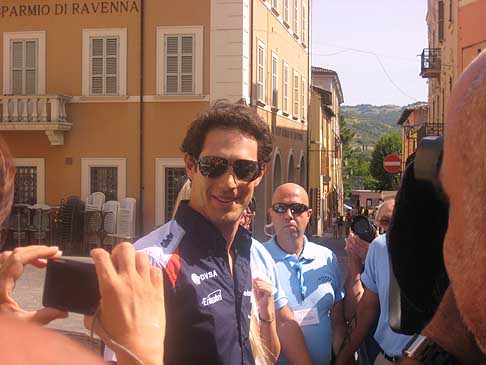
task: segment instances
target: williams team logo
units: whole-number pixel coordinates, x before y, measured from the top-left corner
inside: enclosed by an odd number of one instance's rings
[[[199,285],[205,280],[212,279],[218,276],[216,270],[214,270],[200,274],[192,273],[191,278],[193,282],[197,285]]]
[[[222,298],[221,289],[218,289],[209,294],[208,296],[203,298],[201,303],[203,306],[207,306],[211,305],[220,301],[222,301]]]

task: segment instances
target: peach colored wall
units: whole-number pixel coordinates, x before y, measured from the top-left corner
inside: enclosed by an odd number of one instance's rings
[[[479,50],[486,48],[486,25],[485,21],[486,11],[486,0],[477,0],[460,7],[459,10],[459,62],[460,71],[462,72],[467,66],[477,55]]]
[[[139,131],[139,100],[121,100],[114,102],[78,102],[69,104],[67,108],[69,120],[73,122],[72,130],[65,133],[63,146],[51,146],[44,132],[30,132],[26,131],[2,132],[2,135],[10,146],[15,157],[45,158],[46,192],[46,203],[57,205],[62,197],[81,194],[81,157],[123,157],[127,159],[127,195],[139,199],[140,170]],[[140,94],[140,12],[129,13],[76,15],[56,15],[28,17],[0,17],[0,33],[22,31],[46,31],[46,93],[80,96],[82,92],[82,29],[127,27],[127,91],[129,96],[137,98]],[[144,103],[145,122],[144,145],[144,232],[150,230],[155,225],[155,159],[162,157],[182,157],[179,147],[190,121],[208,105],[208,101],[175,102],[159,101]],[[172,3],[167,8],[167,2],[156,0],[145,0],[145,95],[153,96],[156,92],[156,26],[202,25],[204,30],[204,57],[203,94],[208,95],[210,76],[209,60],[210,38],[210,0],[188,0]],[[3,60],[0,56],[0,89],[3,83],[2,72]],[[56,2],[40,0],[36,3],[53,6]],[[72,158],[72,165],[64,165],[67,157]],[[22,2],[8,1],[9,7]],[[0,49],[4,48],[2,35],[0,37]],[[67,1],[68,7],[72,8],[73,1]],[[140,10],[140,0],[134,2]],[[89,4],[97,1],[85,1]]]

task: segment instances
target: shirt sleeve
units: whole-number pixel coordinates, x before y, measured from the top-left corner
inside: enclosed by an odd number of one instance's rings
[[[376,251],[377,243],[373,242],[370,245],[366,258],[365,263],[365,267],[364,271],[361,276],[361,280],[365,287],[378,294],[378,289],[376,279]]]
[[[259,243],[254,242],[252,245],[250,266],[251,266],[252,277],[257,279],[257,277],[272,283],[274,288],[273,291],[275,307],[277,311],[288,304],[288,299],[284,291],[280,282],[275,262],[268,251]]]
[[[340,301],[344,298],[345,294],[342,282],[341,271],[340,273],[339,263],[337,257],[333,252],[332,254],[332,265],[334,273],[335,278],[336,278],[334,290],[335,294],[335,303],[339,302]]]

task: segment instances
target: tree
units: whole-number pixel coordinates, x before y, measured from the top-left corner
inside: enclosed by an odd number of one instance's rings
[[[373,190],[376,188],[377,182],[370,174],[370,164],[371,156],[369,152],[357,147],[352,147],[352,142],[356,135],[347,125],[346,120],[341,113],[340,120],[340,137],[343,149],[343,186],[346,199],[350,197],[353,186],[353,179],[361,179],[363,183],[363,188]]]
[[[394,154],[401,155],[401,137],[399,133],[393,133],[381,136],[376,143],[372,155],[370,163],[370,172],[377,182],[377,190],[398,190],[400,179],[400,174],[391,174],[385,171],[383,167],[383,161],[386,156],[390,154]]]

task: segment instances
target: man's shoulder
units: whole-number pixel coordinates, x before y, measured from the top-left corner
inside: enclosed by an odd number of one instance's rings
[[[269,260],[273,262],[273,259],[270,253],[264,245],[259,241],[254,238],[252,238],[252,242],[251,249],[252,255],[256,255],[265,260]]]
[[[376,251],[380,251],[388,249],[387,248],[386,241],[386,234],[383,234],[373,240],[370,245],[370,250]]]
[[[325,258],[330,257],[334,255],[334,252],[330,249],[329,248],[311,241],[307,240],[306,244],[309,248],[311,252],[318,254],[320,258],[324,257]]]
[[[177,248],[185,235],[185,230],[174,220],[172,220],[167,223],[157,228],[148,234],[144,236],[135,242],[134,246],[137,251],[142,251],[148,254],[149,257],[153,260],[158,261],[162,260],[166,263],[167,260]]]

